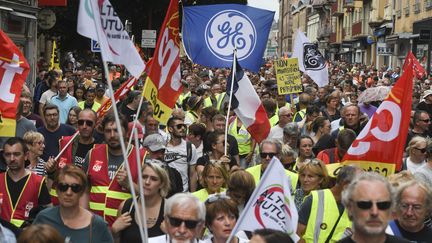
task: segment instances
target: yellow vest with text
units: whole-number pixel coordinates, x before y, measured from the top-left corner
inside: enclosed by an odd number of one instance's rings
[[[335,225],[336,222],[340,215],[337,203],[330,189],[311,191],[310,195],[312,198],[312,202],[311,211],[304,236],[303,237],[306,243],[323,243],[326,241]],[[343,233],[345,232],[346,228],[351,228],[352,224],[348,217],[346,210],[344,210],[342,215],[339,221],[329,242],[332,243],[339,241],[343,237]]]

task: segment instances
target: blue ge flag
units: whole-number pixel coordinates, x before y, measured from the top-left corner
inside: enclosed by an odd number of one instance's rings
[[[263,56],[272,22],[274,17],[274,12],[237,4],[218,4],[216,5],[205,5],[184,7],[184,11],[182,33],[184,47],[189,58],[195,63],[209,67],[231,67],[233,60],[233,50],[237,47],[237,57],[241,66],[252,71],[258,72],[262,62]]]

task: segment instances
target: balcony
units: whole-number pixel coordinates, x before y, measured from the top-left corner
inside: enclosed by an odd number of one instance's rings
[[[377,9],[373,9],[370,13],[369,20],[369,26],[371,26],[373,28],[378,26],[382,24],[384,20],[383,20],[382,16],[379,16],[379,13]]]
[[[362,22],[357,22],[359,23],[354,23],[352,26],[352,36],[354,37],[359,35],[362,34]]]
[[[325,38],[330,37],[330,36],[332,32],[332,31],[331,27],[321,26],[320,27],[318,30],[318,32],[317,39],[321,39]]]
[[[342,16],[344,15],[344,11],[343,10],[342,5],[338,4],[338,2],[336,2],[332,4],[331,9],[332,16]]]

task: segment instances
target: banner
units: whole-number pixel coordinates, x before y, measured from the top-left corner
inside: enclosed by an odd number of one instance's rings
[[[292,57],[294,58],[298,58],[299,69],[310,77],[320,88],[328,84],[328,69],[326,61],[320,52],[319,52],[316,44],[310,42],[309,40],[302,31],[298,30],[295,38]]]
[[[259,183],[252,194],[250,198],[231,233],[231,237],[241,230],[248,231],[253,231],[257,229],[270,228],[288,233],[295,243],[299,238],[296,234],[298,217],[298,213],[291,194],[291,178],[285,174],[285,169],[279,160],[274,156],[265,171]]]
[[[145,67],[144,63],[125,29],[123,24],[111,4],[108,0],[80,0],[77,29],[78,33],[93,40],[97,41],[100,45],[103,62],[111,62],[115,64],[120,64],[125,66],[126,68],[134,77],[139,78]]]
[[[67,0],[40,0],[38,1],[38,5],[39,7],[44,6],[67,6]]]
[[[391,90],[387,98],[383,101],[367,124],[360,133],[355,140],[340,163],[326,165],[330,175],[334,177],[337,175],[339,168],[345,164],[355,164],[367,171],[375,171],[380,173],[384,176],[390,175],[401,168],[402,159],[409,127],[412,102],[412,90],[413,68],[414,63],[412,55],[408,55],[405,61],[406,65],[402,75]]]
[[[234,82],[232,90],[233,92],[231,99],[232,99],[232,107],[231,107],[247,129],[247,130],[255,140],[259,143],[267,137],[270,131],[270,123],[267,114],[261,101],[250,81],[238,62],[234,62],[231,70],[235,70]],[[227,80],[228,80],[226,92],[230,96],[231,90],[233,73],[231,73]]]
[[[412,61],[413,63],[413,70],[416,77],[421,80],[428,75],[427,74],[427,73],[423,67],[411,51],[409,51],[408,56]],[[406,63],[405,61],[403,68],[404,71]]]
[[[298,64],[298,58],[289,58],[287,59],[275,60],[274,65],[276,73],[278,92],[279,95],[283,95],[302,92],[302,87],[299,69]]]
[[[154,56],[151,60],[151,67],[143,91],[143,96],[152,103],[154,111],[153,115],[156,120],[165,125],[171,114],[177,100],[183,89],[181,82],[180,67],[180,59],[179,55],[180,51],[179,20],[178,5],[178,1],[171,0],[165,19],[163,23],[154,54]]]
[[[58,49],[57,48],[57,44],[55,40],[53,40],[52,45],[52,51],[50,61],[50,68],[48,69],[52,70],[54,69],[56,70],[60,70],[59,53]]]
[[[20,97],[24,83],[29,71],[29,65],[25,58],[19,49],[7,35],[0,29],[0,133],[2,137],[14,137],[16,129],[16,112],[20,101]]]
[[[240,65],[246,69],[256,72],[258,72],[263,62],[263,56],[266,46],[270,29],[273,21],[274,12],[260,9],[238,4],[219,4],[213,5],[190,6],[184,7],[184,12],[182,34],[185,51],[190,59],[194,62],[209,67],[231,67],[233,61],[232,52],[237,48],[237,55]]]

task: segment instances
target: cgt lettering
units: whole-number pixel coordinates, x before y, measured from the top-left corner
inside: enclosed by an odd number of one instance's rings
[[[154,111],[153,110],[153,115],[158,118],[162,118],[161,117],[165,112],[162,110],[160,105],[157,99],[157,95],[155,89],[151,89],[150,97],[151,99],[152,104]]]

